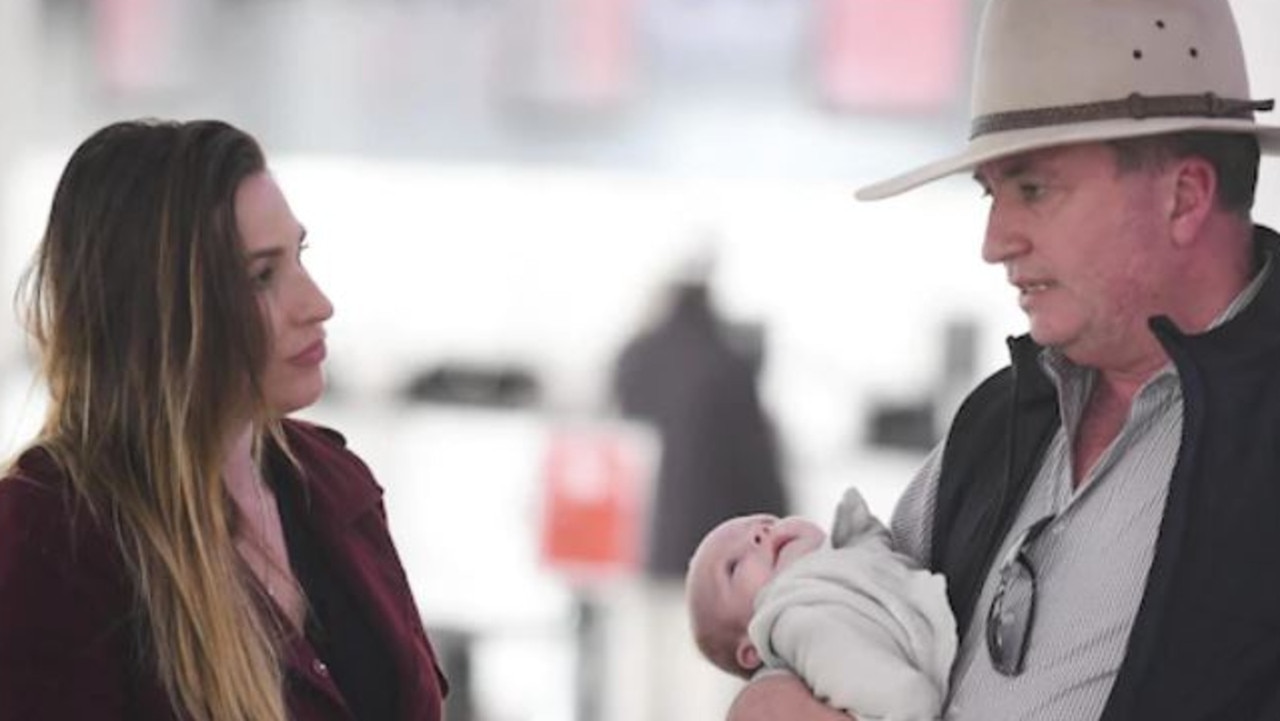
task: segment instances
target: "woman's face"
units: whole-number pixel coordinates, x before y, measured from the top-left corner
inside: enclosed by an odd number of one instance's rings
[[[310,405],[319,399],[325,384],[322,365],[326,355],[324,322],[333,315],[333,306],[312,279],[302,263],[306,232],[293,214],[279,187],[269,173],[261,172],[245,179],[235,193],[236,220],[248,265],[248,270],[269,335],[268,355],[262,378],[265,401],[274,412],[284,415]]]

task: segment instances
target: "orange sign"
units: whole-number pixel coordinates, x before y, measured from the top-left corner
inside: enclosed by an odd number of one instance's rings
[[[635,448],[623,435],[600,429],[564,430],[552,433],[543,468],[543,515],[541,553],[544,563],[571,575],[586,577],[632,573],[639,567],[643,507],[641,465]]]

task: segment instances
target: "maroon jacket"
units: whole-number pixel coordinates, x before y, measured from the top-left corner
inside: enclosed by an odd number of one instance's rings
[[[179,719],[147,663],[139,658],[138,629],[144,626],[137,617],[130,582],[113,536],[71,500],[68,483],[45,452],[25,452],[14,470],[0,482],[0,721],[175,721]],[[286,435],[302,469],[300,481],[310,496],[308,512],[316,534],[337,574],[367,605],[398,671],[400,711],[393,721],[440,721],[446,685],[425,633],[408,584],[387,528],[381,490],[362,461],[346,449],[344,439],[335,431],[286,420]],[[287,701],[293,721],[344,721],[352,717],[327,669],[304,638],[297,640],[286,658]]]

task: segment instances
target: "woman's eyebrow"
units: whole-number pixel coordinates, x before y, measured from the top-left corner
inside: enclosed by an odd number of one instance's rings
[[[271,247],[257,250],[248,255],[247,260],[251,262],[263,259],[268,259],[278,257],[284,253],[284,249],[278,246]]]
[[[277,257],[284,254],[287,249],[282,245],[278,245],[256,250],[248,254],[247,259],[250,262],[261,259],[267,259]],[[300,245],[304,242],[307,236],[307,229],[303,226],[294,245]]]

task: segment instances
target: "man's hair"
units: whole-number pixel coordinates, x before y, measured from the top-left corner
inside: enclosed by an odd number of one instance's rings
[[[1254,203],[1260,160],[1260,148],[1257,138],[1250,134],[1191,131],[1144,137],[1118,139],[1107,142],[1115,151],[1118,170],[1122,173],[1162,168],[1170,161],[1193,157],[1202,158],[1211,164],[1217,177],[1217,203],[1222,210],[1235,213],[1245,219],[1249,218]]]

